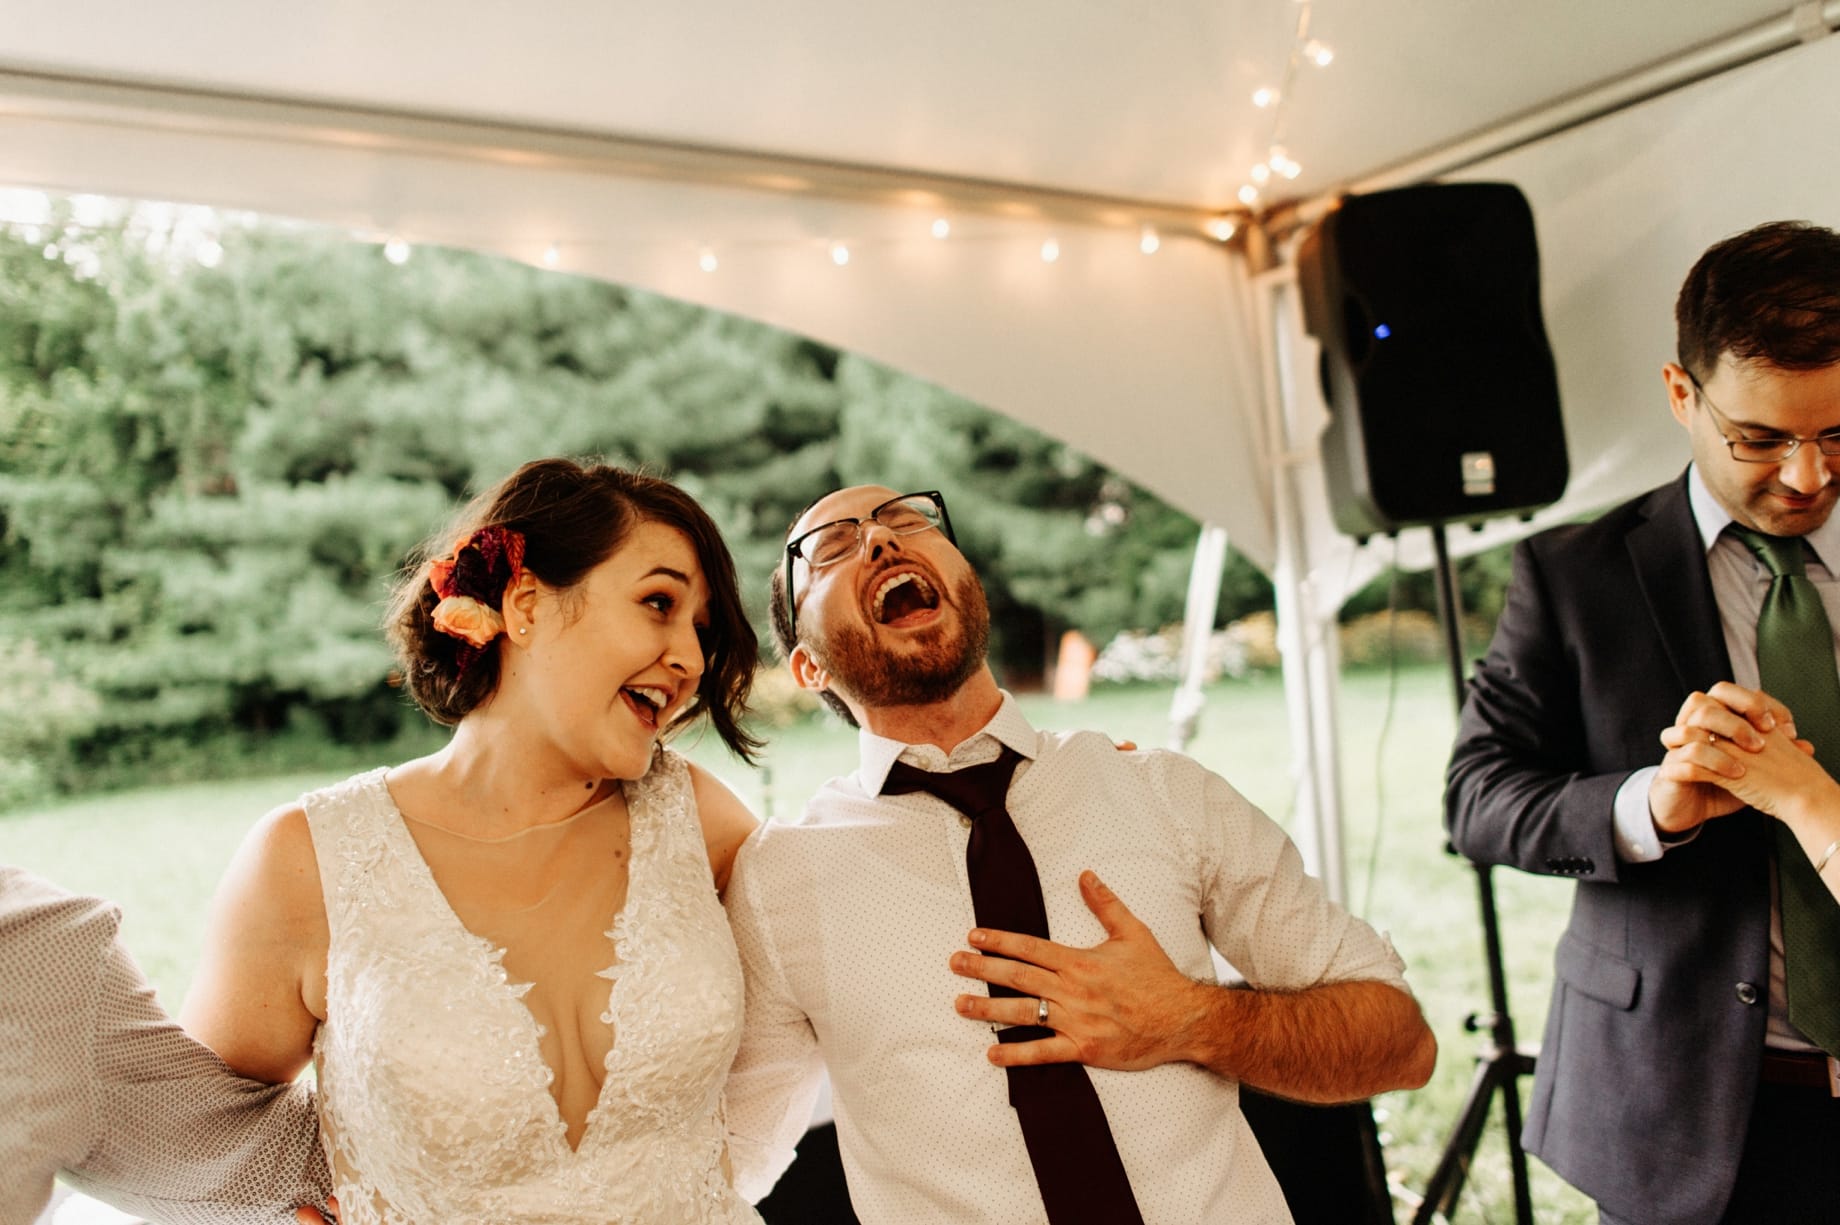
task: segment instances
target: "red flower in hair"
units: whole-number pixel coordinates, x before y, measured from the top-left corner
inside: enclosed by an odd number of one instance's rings
[[[436,629],[463,642],[456,659],[461,673],[505,629],[501,609],[504,594],[521,574],[525,543],[522,534],[501,525],[489,525],[456,542],[450,556],[429,562],[429,583],[440,600],[431,616]]]

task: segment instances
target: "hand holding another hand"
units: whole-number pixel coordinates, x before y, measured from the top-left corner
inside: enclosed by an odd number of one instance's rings
[[[1661,732],[1660,741],[1668,751],[1649,789],[1649,806],[1656,828],[1665,834],[1683,834],[1710,820],[1753,805],[1753,801],[1734,791],[1731,785],[1744,777],[1748,756],[1764,751],[1768,737],[1804,746],[1803,753],[1811,752],[1804,741],[1795,741],[1793,715],[1782,703],[1759,690],[1746,689],[1731,682],[1720,682],[1707,692],[1693,692],[1682,705],[1673,725]]]

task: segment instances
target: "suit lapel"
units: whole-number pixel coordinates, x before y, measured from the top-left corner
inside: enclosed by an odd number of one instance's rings
[[[1626,546],[1650,617],[1676,673],[1682,695],[1731,677],[1731,668],[1708,571],[1704,546],[1693,518],[1684,474],[1679,480],[1650,494],[1642,509],[1643,519],[1626,537]]]

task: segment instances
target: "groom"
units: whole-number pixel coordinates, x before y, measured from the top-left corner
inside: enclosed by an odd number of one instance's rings
[[[861,729],[859,769],[824,786],[797,823],[768,824],[743,848],[727,900],[748,980],[747,1025],[730,1080],[731,1153],[742,1193],[756,1198],[789,1161],[811,1102],[772,1109],[821,1056],[830,1069],[842,1153],[855,1210],[866,1222],[1289,1221],[1284,1200],[1238,1108],[1239,1083],[1305,1102],[1343,1101],[1426,1082],[1436,1048],[1387,941],[1325,898],[1280,829],[1217,776],[1172,752],[1119,752],[1101,735],[1035,731],[996,683],[985,659],[989,615],[978,576],[954,544],[942,497],[859,486],[821,498],[794,525],[774,588],[775,635],[796,679]],[[1241,987],[1215,986],[1210,944],[1247,980]]]

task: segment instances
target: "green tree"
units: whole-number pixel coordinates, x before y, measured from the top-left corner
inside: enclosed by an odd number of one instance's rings
[[[1098,639],[1179,619],[1196,524],[1063,444],[930,385],[768,327],[607,284],[466,253],[424,248],[399,267],[374,245],[276,226],[232,231],[214,268],[157,252],[136,229],[65,230],[51,243],[0,232],[0,640],[30,643],[34,684],[61,703],[50,740],[0,730],[0,753],[39,761],[34,777],[69,787],[170,758],[176,746],[219,745],[280,732],[367,744],[415,724],[392,680],[378,617],[401,560],[468,496],[540,454],[594,455],[671,474],[707,505],[730,541],[759,627],[787,523],[816,496],[841,484],[869,481],[947,491],[962,541],[986,577],[1001,656],[1012,679],[1027,681],[1063,628]],[[1270,602],[1264,581],[1242,561],[1227,577],[1229,614]]]

